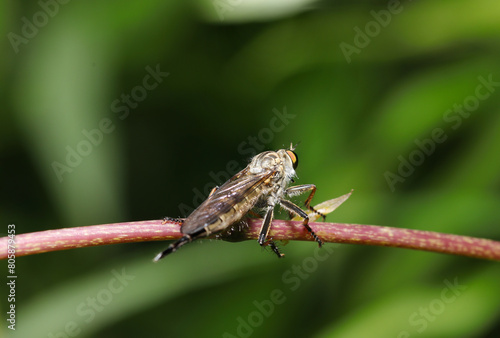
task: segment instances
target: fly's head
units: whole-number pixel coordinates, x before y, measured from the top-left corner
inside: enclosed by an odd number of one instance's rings
[[[296,174],[295,170],[298,164],[298,158],[295,152],[291,150],[282,149],[277,151],[267,151],[257,155],[254,157],[249,165],[249,170],[251,173],[258,174],[267,171],[275,171],[275,181],[287,184],[291,181]]]

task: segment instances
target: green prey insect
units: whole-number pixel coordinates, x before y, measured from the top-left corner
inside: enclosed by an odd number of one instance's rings
[[[221,232],[239,221],[255,207],[260,206],[265,210],[262,226],[258,238],[258,243],[262,246],[269,246],[278,257],[284,257],[272,239],[267,239],[274,215],[275,206],[279,205],[291,215],[296,215],[303,218],[303,224],[321,248],[323,243],[310,227],[308,214],[298,206],[285,198],[302,194],[306,192],[311,192],[304,203],[307,208],[325,218],[325,215],[315,210],[310,204],[316,190],[316,185],[308,184],[287,187],[296,175],[295,170],[298,164],[298,158],[294,148],[291,144],[290,149],[281,149],[277,151],[267,151],[254,156],[248,166],[239,172],[221,186],[214,188],[206,200],[182,222],[181,231],[184,236],[172,244],[166,249],[155,257],[154,262],[175,251],[185,244],[197,239]]]

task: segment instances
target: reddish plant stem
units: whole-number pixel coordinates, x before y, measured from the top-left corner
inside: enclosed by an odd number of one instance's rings
[[[309,225],[324,242],[384,246],[404,248],[459,255],[492,260],[500,261],[500,242],[486,239],[424,231],[378,226],[351,224],[327,223],[318,223],[314,222]],[[16,235],[15,239],[16,257],[54,251],[110,244],[149,241],[157,241],[177,239],[181,237],[179,229],[180,224],[173,221],[162,224],[162,220],[109,224],[52,230]],[[269,236],[275,240],[313,240],[300,221],[290,221],[274,220]],[[262,219],[248,219],[248,229],[223,237],[228,241],[257,240]],[[8,237],[2,237],[0,241],[0,259],[6,259],[8,255]]]

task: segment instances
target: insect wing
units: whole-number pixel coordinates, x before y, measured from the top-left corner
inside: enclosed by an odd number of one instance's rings
[[[247,174],[240,175],[241,171],[230,180],[225,183],[214,192],[187,218],[181,227],[182,233],[190,233],[195,231],[202,227],[215,223],[221,215],[228,213],[233,207],[240,204],[242,210],[245,214],[258,202],[255,197],[253,204],[241,205],[247,196],[252,195],[266,182],[266,180],[274,175],[275,171],[269,170],[259,174]]]

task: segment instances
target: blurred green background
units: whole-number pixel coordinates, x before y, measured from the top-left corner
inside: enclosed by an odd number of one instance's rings
[[[296,151],[300,158],[297,183],[315,183],[318,188],[313,205],[354,190],[352,197],[326,220],[447,232],[500,240],[500,4],[496,1],[269,1],[243,0],[62,2],[43,0],[39,2],[6,1],[1,3],[0,28],[4,37],[0,57],[1,83],[0,148],[2,185],[1,204],[2,226],[15,223],[17,233],[116,222],[182,217],[199,202],[198,194],[223,181],[232,160],[242,168],[254,153],[300,142]],[[280,260],[253,241],[239,243],[205,240],[186,246],[157,265],[150,260],[169,243],[158,242],[116,245],[42,254],[17,258],[17,328],[11,333],[3,319],[3,331],[18,337],[435,337],[498,337],[500,333],[500,271],[498,263],[468,258],[390,248],[330,244],[320,252],[312,242],[291,242],[281,248],[287,257]],[[0,303],[4,314],[8,306],[4,284]]]

